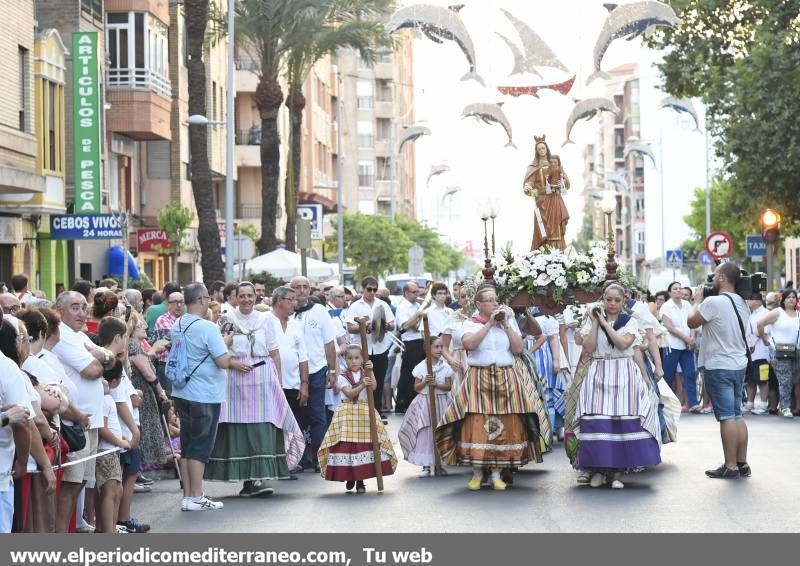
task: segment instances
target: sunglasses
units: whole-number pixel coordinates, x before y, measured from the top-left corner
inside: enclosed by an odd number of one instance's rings
[[[376,287],[365,287],[365,289],[364,290],[368,292],[377,292],[378,288]]]

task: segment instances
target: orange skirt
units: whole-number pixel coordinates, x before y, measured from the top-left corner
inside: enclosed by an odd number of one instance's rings
[[[462,465],[476,465],[494,467],[517,467],[525,465],[533,459],[530,441],[521,415],[517,414],[485,415],[476,413],[468,413],[464,419],[456,449],[458,463]]]

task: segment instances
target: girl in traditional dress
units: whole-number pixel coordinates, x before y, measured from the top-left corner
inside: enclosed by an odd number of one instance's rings
[[[505,490],[508,483],[501,478],[501,469],[523,466],[533,459],[541,463],[542,435],[550,435],[550,428],[544,408],[524,365],[518,357],[524,351],[519,329],[509,310],[499,307],[494,286],[486,286],[478,289],[475,300],[478,313],[464,324],[463,343],[468,352],[469,371],[436,429],[436,442],[443,464],[473,466],[473,476],[468,485],[469,490],[480,490],[485,467],[490,470],[492,487],[496,490]]]
[[[393,474],[397,464],[397,459],[385,428],[377,411],[370,415],[367,395],[372,393],[376,388],[376,380],[371,373],[372,365],[368,360],[365,364],[361,348],[357,345],[348,345],[345,354],[347,370],[338,377],[337,386],[345,397],[336,409],[331,423],[322,442],[318,455],[322,477],[329,481],[345,481],[347,492],[355,487],[358,494],[363,494],[366,490],[364,480],[375,477],[375,469],[373,447],[370,435],[369,418],[374,418],[377,428],[380,447],[382,472],[384,476]]]
[[[405,459],[411,463],[422,467],[421,478],[431,477],[431,466],[435,464],[433,437],[432,438],[429,392],[429,385],[435,385],[436,414],[441,417],[448,406],[453,370],[443,358],[443,342],[441,337],[431,337],[430,345],[433,362],[433,375],[428,374],[426,361],[421,362],[413,369],[412,374],[415,378],[415,389],[418,394],[409,407],[398,433],[400,443]]]
[[[657,413],[650,400],[648,386],[634,360],[634,348],[641,344],[641,330],[636,318],[623,311],[625,292],[620,284],[611,284],[604,291],[602,308],[598,306],[591,308],[576,339],[590,359],[585,377],[581,383],[573,429],[578,442],[576,466],[585,473],[591,472],[590,485],[598,488],[610,479],[612,488],[619,489],[625,487],[620,477],[625,470],[657,465],[661,461],[658,439],[660,433]],[[578,482],[586,483],[584,474]]]
[[[239,495],[243,497],[273,493],[264,480],[289,478],[289,472],[299,461],[305,446],[305,440],[283,392],[279,379],[280,357],[277,341],[272,324],[267,314],[254,310],[255,290],[251,282],[241,282],[237,288],[238,306],[221,317],[219,322],[225,335],[224,340],[236,359],[253,368],[249,373],[243,374],[232,369],[227,370],[226,401],[222,403],[217,434],[213,450],[204,472],[204,479],[212,481],[245,481]]]

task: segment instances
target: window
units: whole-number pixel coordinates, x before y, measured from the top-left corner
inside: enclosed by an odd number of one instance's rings
[[[376,135],[376,141],[386,141],[390,138],[391,124],[391,120],[384,118],[377,118],[376,121],[377,130]]]
[[[87,18],[102,21],[103,4],[102,0],[81,0],[81,8],[83,15]]]
[[[386,80],[376,80],[376,101],[381,102],[392,102],[392,94],[391,85],[390,81]]]
[[[358,121],[357,126],[357,142],[359,148],[370,148],[374,147],[374,138],[373,121]]]
[[[28,123],[30,118],[29,81],[30,76],[29,61],[29,51],[22,46],[18,46],[19,76],[18,75],[19,85],[19,101],[18,103],[19,113],[18,129],[23,132],[28,132]]]
[[[147,174],[150,179],[170,179],[170,141],[166,140],[144,142],[147,144]]]
[[[56,106],[56,101],[57,85],[50,81],[45,81],[47,88],[47,103],[48,109],[46,114],[47,118],[47,133],[46,152],[44,164],[47,170],[60,170],[60,164],[56,154],[56,122],[58,118]]]
[[[635,233],[636,242],[635,251],[636,255],[645,255],[645,232],[638,229]]]
[[[139,12],[115,12],[106,14],[106,26],[105,37],[109,64],[108,69],[108,84],[110,88],[142,89],[154,91],[167,97],[172,96],[168,76],[168,28],[153,16]]]
[[[357,95],[357,107],[361,110],[368,110],[373,108],[374,94],[373,84],[372,81],[363,80],[359,80],[356,85]]]
[[[358,173],[359,187],[373,187],[375,180],[375,166],[373,161],[358,161]]]
[[[212,89],[211,87],[212,95],[212,99],[211,110],[212,120],[217,121],[217,85],[215,81],[212,81]]]
[[[391,181],[391,171],[390,162],[389,158],[383,157],[379,157],[376,159],[377,173],[377,181]]]

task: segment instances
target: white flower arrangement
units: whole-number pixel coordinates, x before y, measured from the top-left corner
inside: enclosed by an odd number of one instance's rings
[[[596,243],[587,253],[579,253],[573,248],[563,250],[546,248],[515,255],[508,249],[503,250],[493,261],[495,272],[494,278],[505,299],[525,290],[532,295],[551,295],[557,302],[562,303],[566,295],[571,295],[576,290],[594,291],[601,286],[606,277],[607,249],[605,243]]]

